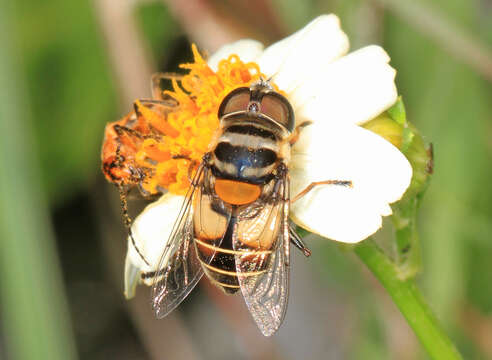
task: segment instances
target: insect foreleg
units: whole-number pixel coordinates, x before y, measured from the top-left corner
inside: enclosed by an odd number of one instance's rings
[[[151,81],[151,85],[152,95],[154,99],[164,100],[163,93],[162,89],[160,85],[161,80],[181,80],[184,76],[181,74],[167,72],[165,73],[159,72],[152,74]]]
[[[289,141],[290,145],[294,145],[298,140],[302,129],[309,125],[313,124],[312,123],[311,121],[306,121],[300,124],[295,128]]]
[[[131,230],[132,221],[129,215],[128,211],[127,194],[122,184],[117,184],[120,195],[121,206],[123,219],[133,246],[140,257],[144,261],[146,265],[150,266],[149,262],[146,259],[140,251],[136,243]]]

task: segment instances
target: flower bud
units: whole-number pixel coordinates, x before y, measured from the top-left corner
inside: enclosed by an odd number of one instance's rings
[[[392,218],[395,229],[396,243],[396,262],[402,280],[414,277],[421,270],[421,257],[419,240],[416,225],[417,210],[421,199],[427,188],[433,168],[433,161],[432,144],[427,148],[423,138],[415,127],[407,121],[404,105],[400,97],[394,105],[384,113],[364,125],[365,128],[381,136],[400,149],[410,162],[413,172],[411,183],[402,199],[392,205],[393,214]]]

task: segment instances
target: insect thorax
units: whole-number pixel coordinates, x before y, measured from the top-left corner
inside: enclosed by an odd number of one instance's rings
[[[290,146],[282,137],[281,133],[267,122],[257,118],[243,114],[239,119],[229,119],[222,129],[212,150],[212,171],[216,177],[260,185],[269,182],[274,175],[274,171],[280,163],[286,164],[289,159]]]

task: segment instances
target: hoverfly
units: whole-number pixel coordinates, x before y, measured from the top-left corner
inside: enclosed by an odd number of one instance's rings
[[[290,225],[288,219],[290,202],[288,164],[295,122],[293,109],[286,98],[274,90],[267,81],[261,80],[248,87],[237,88],[226,96],[219,107],[220,129],[197,170],[169,239],[157,267],[158,271],[143,276],[153,276],[152,303],[157,317],[162,318],[172,311],[188,294],[204,274],[216,285],[230,295],[241,291],[249,310],[264,336],[272,335],[282,323],[287,308],[289,284],[289,258],[291,241],[309,257],[310,252]]]
[[[282,323],[288,303],[290,246],[291,242],[308,257],[310,252],[288,221],[291,200],[288,169],[291,147],[296,141],[300,130],[310,123],[303,123],[295,127],[294,111],[286,98],[274,90],[268,81],[260,80],[247,87],[236,88],[224,98],[218,110],[219,128],[200,164],[191,180],[191,184],[155,271],[141,274],[143,279],[152,279],[152,303],[157,319],[166,316],[182,302],[204,274],[227,294],[242,293],[249,310],[264,336],[271,336]],[[122,200],[124,220],[130,230],[131,222],[126,208],[125,189],[137,185],[145,196],[142,184],[152,169],[137,164],[135,150],[146,139],[162,140],[155,126],[146,122],[142,113],[146,107],[164,116],[178,105],[170,99],[158,98],[135,103],[135,110],[120,121],[107,125],[102,155],[103,171],[107,178],[118,186]],[[330,180],[312,184],[295,197],[293,202],[319,184],[351,185],[351,181]],[[129,230],[133,245],[143,261],[150,265],[138,249]]]

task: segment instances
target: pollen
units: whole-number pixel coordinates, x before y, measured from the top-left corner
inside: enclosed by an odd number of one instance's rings
[[[161,106],[151,103],[135,101],[135,115],[139,129],[146,129],[132,144],[135,148],[131,157],[127,155],[124,161],[133,161],[133,166],[127,166],[132,179],[148,194],[154,194],[166,189],[173,194],[185,194],[190,185],[190,180],[193,176],[204,155],[208,150],[213,137],[219,126],[218,109],[221,102],[227,94],[236,88],[247,86],[263,77],[257,64],[253,62],[244,63],[235,53],[219,62],[217,71],[212,70],[193,44],[192,45],[194,61],[179,66],[188,72],[183,76],[172,78],[172,90],[163,90],[163,98],[172,99],[176,106]],[[134,173],[143,175],[135,179]],[[133,135],[129,131],[127,136]]]

